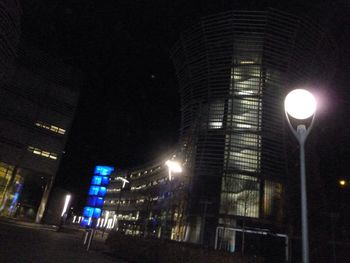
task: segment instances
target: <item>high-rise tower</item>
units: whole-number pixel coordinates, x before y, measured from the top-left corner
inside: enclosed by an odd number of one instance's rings
[[[247,223],[251,226],[272,225],[283,223],[284,211],[284,198],[287,164],[284,130],[283,99],[288,90],[295,87],[312,85],[319,81],[326,80],[333,74],[334,44],[324,31],[311,22],[276,10],[261,12],[233,11],[203,18],[200,22],[182,34],[172,53],[181,91],[182,122],[181,127],[183,141],[192,136],[194,157],[189,211],[191,226],[190,240],[196,241],[201,240],[208,244],[234,244],[234,228],[243,228]]]

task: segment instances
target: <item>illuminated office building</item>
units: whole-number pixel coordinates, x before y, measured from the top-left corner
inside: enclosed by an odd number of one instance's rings
[[[283,99],[288,90],[300,85],[311,85],[317,81],[329,80],[333,73],[334,44],[325,32],[311,21],[275,10],[257,12],[243,11],[232,11],[203,18],[200,22],[181,34],[180,39],[171,52],[180,87],[182,120],[179,147],[168,157],[182,162],[184,170],[182,174],[175,174],[169,185],[168,170],[163,159],[150,165],[121,172],[118,176],[124,175],[131,182],[122,190],[120,182],[112,180],[107,195],[104,209],[117,213],[120,219],[119,228],[129,234],[166,236],[176,240],[200,243],[223,250],[234,251],[242,247],[242,229],[246,234],[247,243],[253,238],[248,232],[260,235],[270,231],[281,234],[286,233],[286,205],[285,201],[287,173],[286,140],[284,130]]]
[[[51,58],[42,52],[30,50],[26,51],[18,51],[15,68],[11,79],[1,84],[0,93],[3,102],[0,107],[0,125],[1,129],[0,138],[0,199],[2,215],[27,217],[34,219],[38,222],[42,219],[47,201],[63,154],[67,137],[76,109],[78,98],[78,85],[76,81],[77,75],[68,67],[62,63]]]
[[[0,61],[1,72],[0,77],[0,96],[1,100],[0,111],[0,214],[7,216],[16,216],[34,219],[38,222],[42,219],[46,205],[63,152],[67,137],[76,109],[78,98],[78,88],[81,78],[81,74],[70,67],[42,52],[24,47],[20,44],[20,27],[21,9],[17,0],[6,0],[1,7],[0,19],[3,25],[0,32],[1,36]]]

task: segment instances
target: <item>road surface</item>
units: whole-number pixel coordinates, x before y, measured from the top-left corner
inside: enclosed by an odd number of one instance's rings
[[[102,239],[96,240],[92,243],[91,250],[87,252],[82,245],[82,232],[70,230],[65,230],[61,232],[57,232],[55,228],[48,226],[17,222],[6,220],[0,220],[0,262],[5,263],[9,262],[14,263],[25,263],[29,262],[38,263],[66,263],[92,263],[96,262],[101,263],[125,263],[125,261],[116,258],[108,253],[107,249]]]

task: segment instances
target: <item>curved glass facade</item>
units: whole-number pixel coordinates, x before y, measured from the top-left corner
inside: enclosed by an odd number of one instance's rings
[[[284,197],[287,166],[283,103],[284,97],[290,89],[303,85],[312,86],[316,83],[329,80],[334,72],[335,47],[330,37],[316,25],[306,19],[299,18],[276,10],[269,10],[263,12],[233,11],[203,18],[201,22],[182,34],[179,41],[172,51],[172,56],[180,85],[182,113],[182,138],[185,143],[188,137],[193,137],[193,168],[189,213],[194,229],[190,239],[194,241],[203,240],[213,245],[212,233],[216,227],[239,227],[250,222],[251,226],[261,225],[262,221],[272,224],[284,224]],[[206,230],[200,230],[204,225]],[[204,208],[203,203],[208,203]]]

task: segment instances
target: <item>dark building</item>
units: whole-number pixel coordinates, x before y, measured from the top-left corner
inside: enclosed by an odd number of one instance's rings
[[[288,231],[288,172],[287,135],[285,131],[283,100],[288,91],[296,87],[314,87],[318,82],[327,83],[334,73],[335,45],[323,29],[311,21],[275,10],[257,12],[243,11],[232,11],[203,18],[200,22],[183,33],[172,51],[172,55],[180,87],[182,120],[178,149],[160,161],[138,168],[117,172],[109,187],[104,209],[117,214],[119,221],[118,227],[128,234],[149,235],[202,244],[214,248],[233,252],[238,250],[257,253],[256,243],[261,241],[261,235],[274,237],[279,245],[283,257]],[[183,173],[173,175],[169,181],[166,158],[179,161],[183,167]],[[123,188],[117,177],[123,177],[131,182]]]
[[[2,35],[2,47],[0,51],[2,71],[0,94],[1,99],[0,112],[0,210],[2,215],[11,216],[28,217],[40,222],[43,216],[48,198],[64,149],[67,137],[75,112],[78,100],[78,89],[81,78],[81,74],[70,67],[44,53],[31,48],[27,48],[23,44],[19,44],[20,28],[20,8],[16,1],[9,1],[6,5],[0,6],[4,11],[1,18],[4,23]]]

